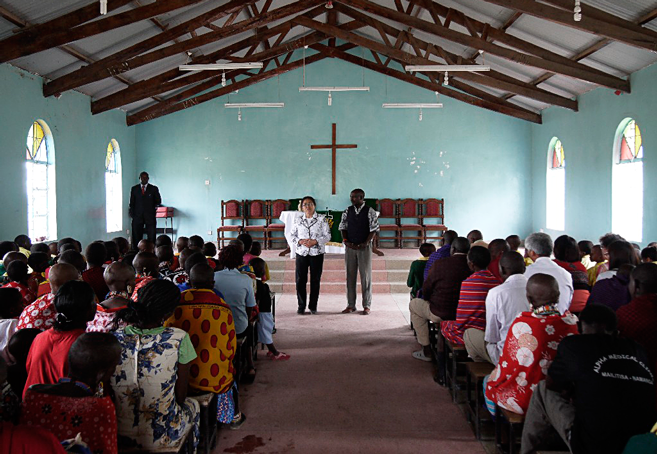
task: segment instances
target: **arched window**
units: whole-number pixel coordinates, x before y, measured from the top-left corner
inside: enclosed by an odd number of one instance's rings
[[[55,155],[53,139],[50,129],[43,120],[35,120],[29,129],[26,142],[26,187],[28,207],[28,234],[33,241],[43,241],[56,239],[56,200],[55,177]]]
[[[620,124],[617,130],[614,145],[612,179],[612,231],[619,234],[628,240],[639,242],[643,240],[642,236],[643,210],[643,146],[641,132],[635,120],[631,118],[626,118]]]
[[[553,137],[549,144],[546,181],[546,227],[555,230],[565,230],[565,156],[563,147],[561,142],[557,137]]]
[[[105,158],[105,177],[106,199],[106,227],[108,233],[122,230],[122,176],[120,150],[119,146],[116,140],[112,139],[108,145]]]

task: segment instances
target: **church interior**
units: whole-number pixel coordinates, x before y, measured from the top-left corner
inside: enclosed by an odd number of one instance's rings
[[[442,200],[444,227],[436,236],[395,230],[395,241],[381,241],[381,255],[372,259],[372,315],[368,318],[340,315],[345,299],[344,255],[326,253],[318,318],[296,314],[295,261],[279,255],[286,244],[272,246],[264,233],[262,258],[267,261],[271,290],[276,293],[276,344],[292,357],[284,363],[270,360],[256,345],[258,375],[254,383],[240,388],[240,404],[250,419],[235,431],[221,429],[206,453],[463,453],[519,452],[521,424],[499,414],[487,415],[480,429],[479,412],[470,409],[470,382],[478,372],[465,365],[468,354],[447,344],[432,347],[437,355],[447,355],[447,380],[439,385],[431,365],[416,361],[410,354],[417,345],[412,328],[406,277],[422,242],[433,242],[438,250],[444,229],[458,232],[459,237],[478,229],[486,243],[518,234],[523,241],[534,232],[548,233],[553,241],[564,234],[597,245],[609,231],[642,249],[657,241],[657,0],[0,0],[0,154],[4,190],[0,192],[0,241],[26,234],[33,243],[77,239],[83,248],[99,239],[131,238],[130,192],[144,170],[173,216],[158,220],[158,232],[175,238],[199,236],[221,249],[228,241],[217,241],[221,227],[248,224],[244,203],[240,221],[227,219],[224,201],[292,200],[286,210],[301,210],[301,198],[309,194],[337,226],[355,188],[363,188],[366,201],[381,212],[379,200]],[[395,204],[396,221],[422,224],[421,210],[406,217]],[[277,223],[279,212],[253,224]],[[378,240],[391,240],[390,232],[379,231]],[[590,452],[573,445],[572,452]]]

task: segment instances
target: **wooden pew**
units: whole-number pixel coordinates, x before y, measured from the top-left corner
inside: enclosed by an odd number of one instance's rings
[[[482,422],[491,422],[490,413],[485,409],[483,391],[483,379],[494,370],[495,366],[486,362],[472,362],[466,364],[467,375],[466,384],[466,416],[468,421],[472,423],[476,438],[482,440],[481,431]]]

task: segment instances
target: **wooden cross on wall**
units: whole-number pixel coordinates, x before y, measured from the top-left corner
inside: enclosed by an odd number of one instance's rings
[[[358,146],[354,144],[337,144],[336,133],[336,125],[334,122],[332,125],[332,145],[311,145],[311,150],[326,149],[332,149],[332,194],[335,195],[336,193],[336,157],[338,149],[354,149]]]

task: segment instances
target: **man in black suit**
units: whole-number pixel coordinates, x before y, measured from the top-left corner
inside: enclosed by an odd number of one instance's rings
[[[144,228],[144,224],[146,227],[146,233],[149,240],[155,242],[156,226],[156,209],[161,203],[161,197],[158,189],[155,185],[148,184],[149,180],[149,176],[147,172],[141,172],[139,177],[141,183],[132,187],[131,190],[129,206],[129,214],[132,219],[132,248],[136,249],[139,242],[143,238]]]

